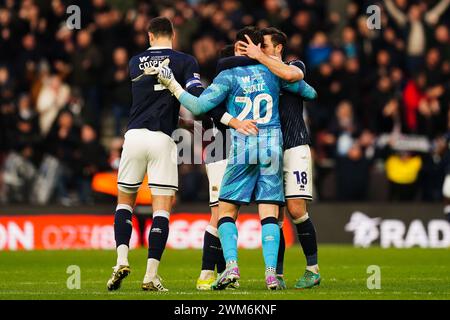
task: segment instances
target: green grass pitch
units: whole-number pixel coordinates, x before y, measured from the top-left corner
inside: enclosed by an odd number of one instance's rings
[[[120,290],[109,293],[106,288],[106,282],[111,273],[115,258],[115,251],[60,251],[0,252],[0,299],[176,299],[189,300],[218,299],[317,299],[450,299],[450,251],[446,249],[383,249],[379,248],[359,249],[348,246],[320,245],[319,250],[319,259],[323,281],[320,287],[301,291],[293,289],[295,281],[304,269],[304,258],[297,246],[286,250],[285,275],[289,289],[284,291],[269,291],[265,288],[263,262],[261,250],[239,250],[241,278],[241,288],[237,290],[199,292],[194,288],[201,264],[201,250],[166,250],[160,268],[160,273],[169,292],[165,293],[145,292],[140,289],[146,265],[146,249],[131,250],[130,259],[132,273],[124,281]],[[381,270],[381,289],[368,290],[367,285],[367,268],[371,265],[378,265]],[[70,275],[65,272],[70,265],[78,265],[81,271],[81,289],[67,289],[67,280]]]

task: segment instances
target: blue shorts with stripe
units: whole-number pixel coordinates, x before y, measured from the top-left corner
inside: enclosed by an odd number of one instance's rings
[[[270,129],[260,130],[258,136],[245,136],[235,132],[232,136],[232,144],[226,170],[223,179],[218,200],[238,204],[247,204],[253,201],[260,203],[284,204],[284,197],[282,149],[282,138],[280,128],[272,128]]]

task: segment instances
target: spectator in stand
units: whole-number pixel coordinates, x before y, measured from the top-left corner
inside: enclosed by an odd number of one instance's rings
[[[402,129],[402,117],[399,99],[395,97],[392,80],[387,76],[381,76],[378,81],[376,88],[372,93],[370,100],[371,109],[369,110],[367,116],[370,120],[370,127],[376,134],[400,133]]]
[[[332,50],[331,46],[328,41],[327,35],[323,32],[319,31],[320,32],[315,33],[308,47],[306,52],[306,56],[309,68],[314,68],[324,62],[328,60]]]
[[[117,138],[112,139],[109,148],[108,165],[114,170],[118,170],[122,150],[123,142],[123,138],[115,137]]]
[[[335,140],[336,152],[337,156],[343,156],[347,155],[350,148],[356,141],[361,134],[362,130],[357,120],[354,115],[353,107],[349,101],[343,101],[339,103],[336,109],[336,117],[332,122],[329,128],[329,132],[334,136]]]
[[[370,179],[371,158],[365,155],[363,147],[357,140],[349,148],[346,154],[337,157],[336,166],[336,187],[337,199],[340,201],[363,201],[367,199],[368,188]],[[367,135],[371,135],[368,132]]]
[[[73,67],[72,72],[73,84],[79,88],[80,88],[91,119],[95,122],[96,127],[99,127],[101,114],[99,85],[100,75],[102,74],[101,67],[102,63],[100,53],[96,45],[93,44],[91,34],[86,30],[80,30],[77,35],[77,49],[73,52],[72,59],[72,63]]]
[[[440,24],[435,30],[435,38],[433,46],[435,46],[441,54],[442,56],[443,65],[443,69],[446,74],[450,74],[450,45],[449,26],[447,26],[443,24]]]
[[[121,136],[124,127],[123,120],[128,118],[131,105],[131,85],[128,73],[128,55],[126,49],[122,47],[117,47],[113,53],[113,64],[108,74],[110,93],[112,111],[115,119],[115,136]]]
[[[207,82],[211,82],[216,74],[217,56],[219,49],[216,45],[214,39],[210,36],[205,36],[196,41],[193,45],[194,54],[197,58],[201,73],[202,78]]]
[[[37,167],[38,167],[41,154],[39,149],[41,141],[41,139],[38,116],[31,104],[31,100],[28,94],[22,94],[19,98],[17,105],[17,110],[15,116],[14,122],[15,129],[12,133],[10,140],[13,145],[13,149],[32,162]]]
[[[445,12],[447,8],[450,4],[450,0],[440,0],[435,7],[428,11],[424,10],[424,3],[414,3],[409,6],[407,14],[405,13],[396,6],[392,0],[385,0],[385,5],[387,10],[395,22],[406,35],[406,49],[407,67],[409,72],[414,73],[423,66],[423,59],[429,40],[427,36],[427,28],[431,28],[437,24],[441,15]]]
[[[75,170],[77,162],[76,153],[78,152],[80,144],[80,129],[74,125],[74,118],[71,112],[67,110],[62,110],[56,120],[45,141],[46,151],[53,156],[59,161],[61,169],[58,175],[57,182],[57,199],[62,204],[68,206],[72,205],[74,202],[69,193],[69,189],[74,188],[74,184]]]
[[[59,76],[55,75],[52,75],[43,80],[43,84],[37,99],[37,111],[39,114],[40,130],[45,137],[49,132],[59,112],[68,102],[70,94],[70,89],[68,85],[62,82]]]
[[[432,148],[431,152],[423,155],[423,164],[420,175],[420,182],[421,200],[429,202],[442,200],[442,188],[447,167],[447,161],[446,154],[448,146],[445,136],[440,136],[433,140]]]
[[[78,165],[78,169],[75,173],[76,177],[78,177],[79,199],[82,204],[92,204],[93,202],[91,183],[94,174],[98,172],[107,170],[110,168],[107,160],[107,154],[104,148],[99,142],[97,138],[97,134],[91,125],[83,125],[81,129],[81,140],[78,152],[74,155]]]
[[[15,93],[16,89],[14,80],[12,76],[11,75],[9,68],[5,65],[1,65],[0,68],[0,102],[1,104],[10,102],[13,100]]]
[[[403,93],[403,100],[405,107],[406,127],[407,125],[408,132],[420,134],[428,136],[430,138],[434,137],[437,128],[440,121],[441,113],[441,109],[439,101],[435,98],[431,98],[426,94],[427,78],[425,72],[420,72],[415,77],[407,83]]]
[[[342,46],[344,51],[347,58],[357,58],[359,55],[358,48],[356,40],[356,32],[352,27],[348,26],[343,29],[342,34]]]

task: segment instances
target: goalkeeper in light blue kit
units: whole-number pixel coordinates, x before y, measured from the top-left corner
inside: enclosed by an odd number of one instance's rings
[[[258,132],[257,136],[243,136],[232,129],[232,143],[228,163],[220,190],[218,231],[227,267],[213,285],[213,289],[223,289],[240,278],[237,262],[237,229],[235,223],[240,204],[248,204],[253,200],[257,203],[262,226],[262,246],[266,272],[266,286],[273,291],[280,288],[276,275],[276,270],[280,233],[278,222],[279,205],[284,204],[282,157],[282,140],[278,104],[280,88],[314,99],[316,95],[315,90],[303,81],[287,83],[270,72],[268,68],[260,64],[256,64],[224,70],[218,74],[211,85],[197,98],[184,90],[176,81],[169,67],[165,66],[159,70],[158,80],[170,90],[180,102],[195,115],[207,112],[225,100],[228,113],[239,120],[252,119],[257,121]],[[263,36],[254,28],[248,27],[238,32],[236,41],[247,41],[245,34],[255,43],[263,43]],[[235,45],[235,55],[241,55],[239,47]]]

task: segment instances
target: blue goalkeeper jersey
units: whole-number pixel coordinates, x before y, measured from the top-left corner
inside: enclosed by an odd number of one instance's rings
[[[227,110],[232,116],[240,120],[252,119],[257,120],[257,125],[259,129],[270,128],[280,128],[280,118],[278,110],[280,88],[291,92],[300,94],[307,85],[304,81],[289,83],[280,79],[272,73],[268,68],[261,64],[242,67],[237,67],[220,72],[213,81],[213,82],[198,98],[186,92],[182,93],[179,99],[183,105],[196,115],[207,112],[224,101],[226,102]]]
[[[313,100],[316,95],[313,88],[307,85],[304,90],[300,95],[288,92],[284,90],[280,92],[279,109],[284,148],[288,149],[311,143],[309,135],[303,116],[303,101]],[[223,70],[255,64],[256,61],[242,56],[233,56],[219,61],[219,71],[223,71]],[[287,63],[287,64],[296,66],[306,75],[305,64],[299,60],[294,60]]]

